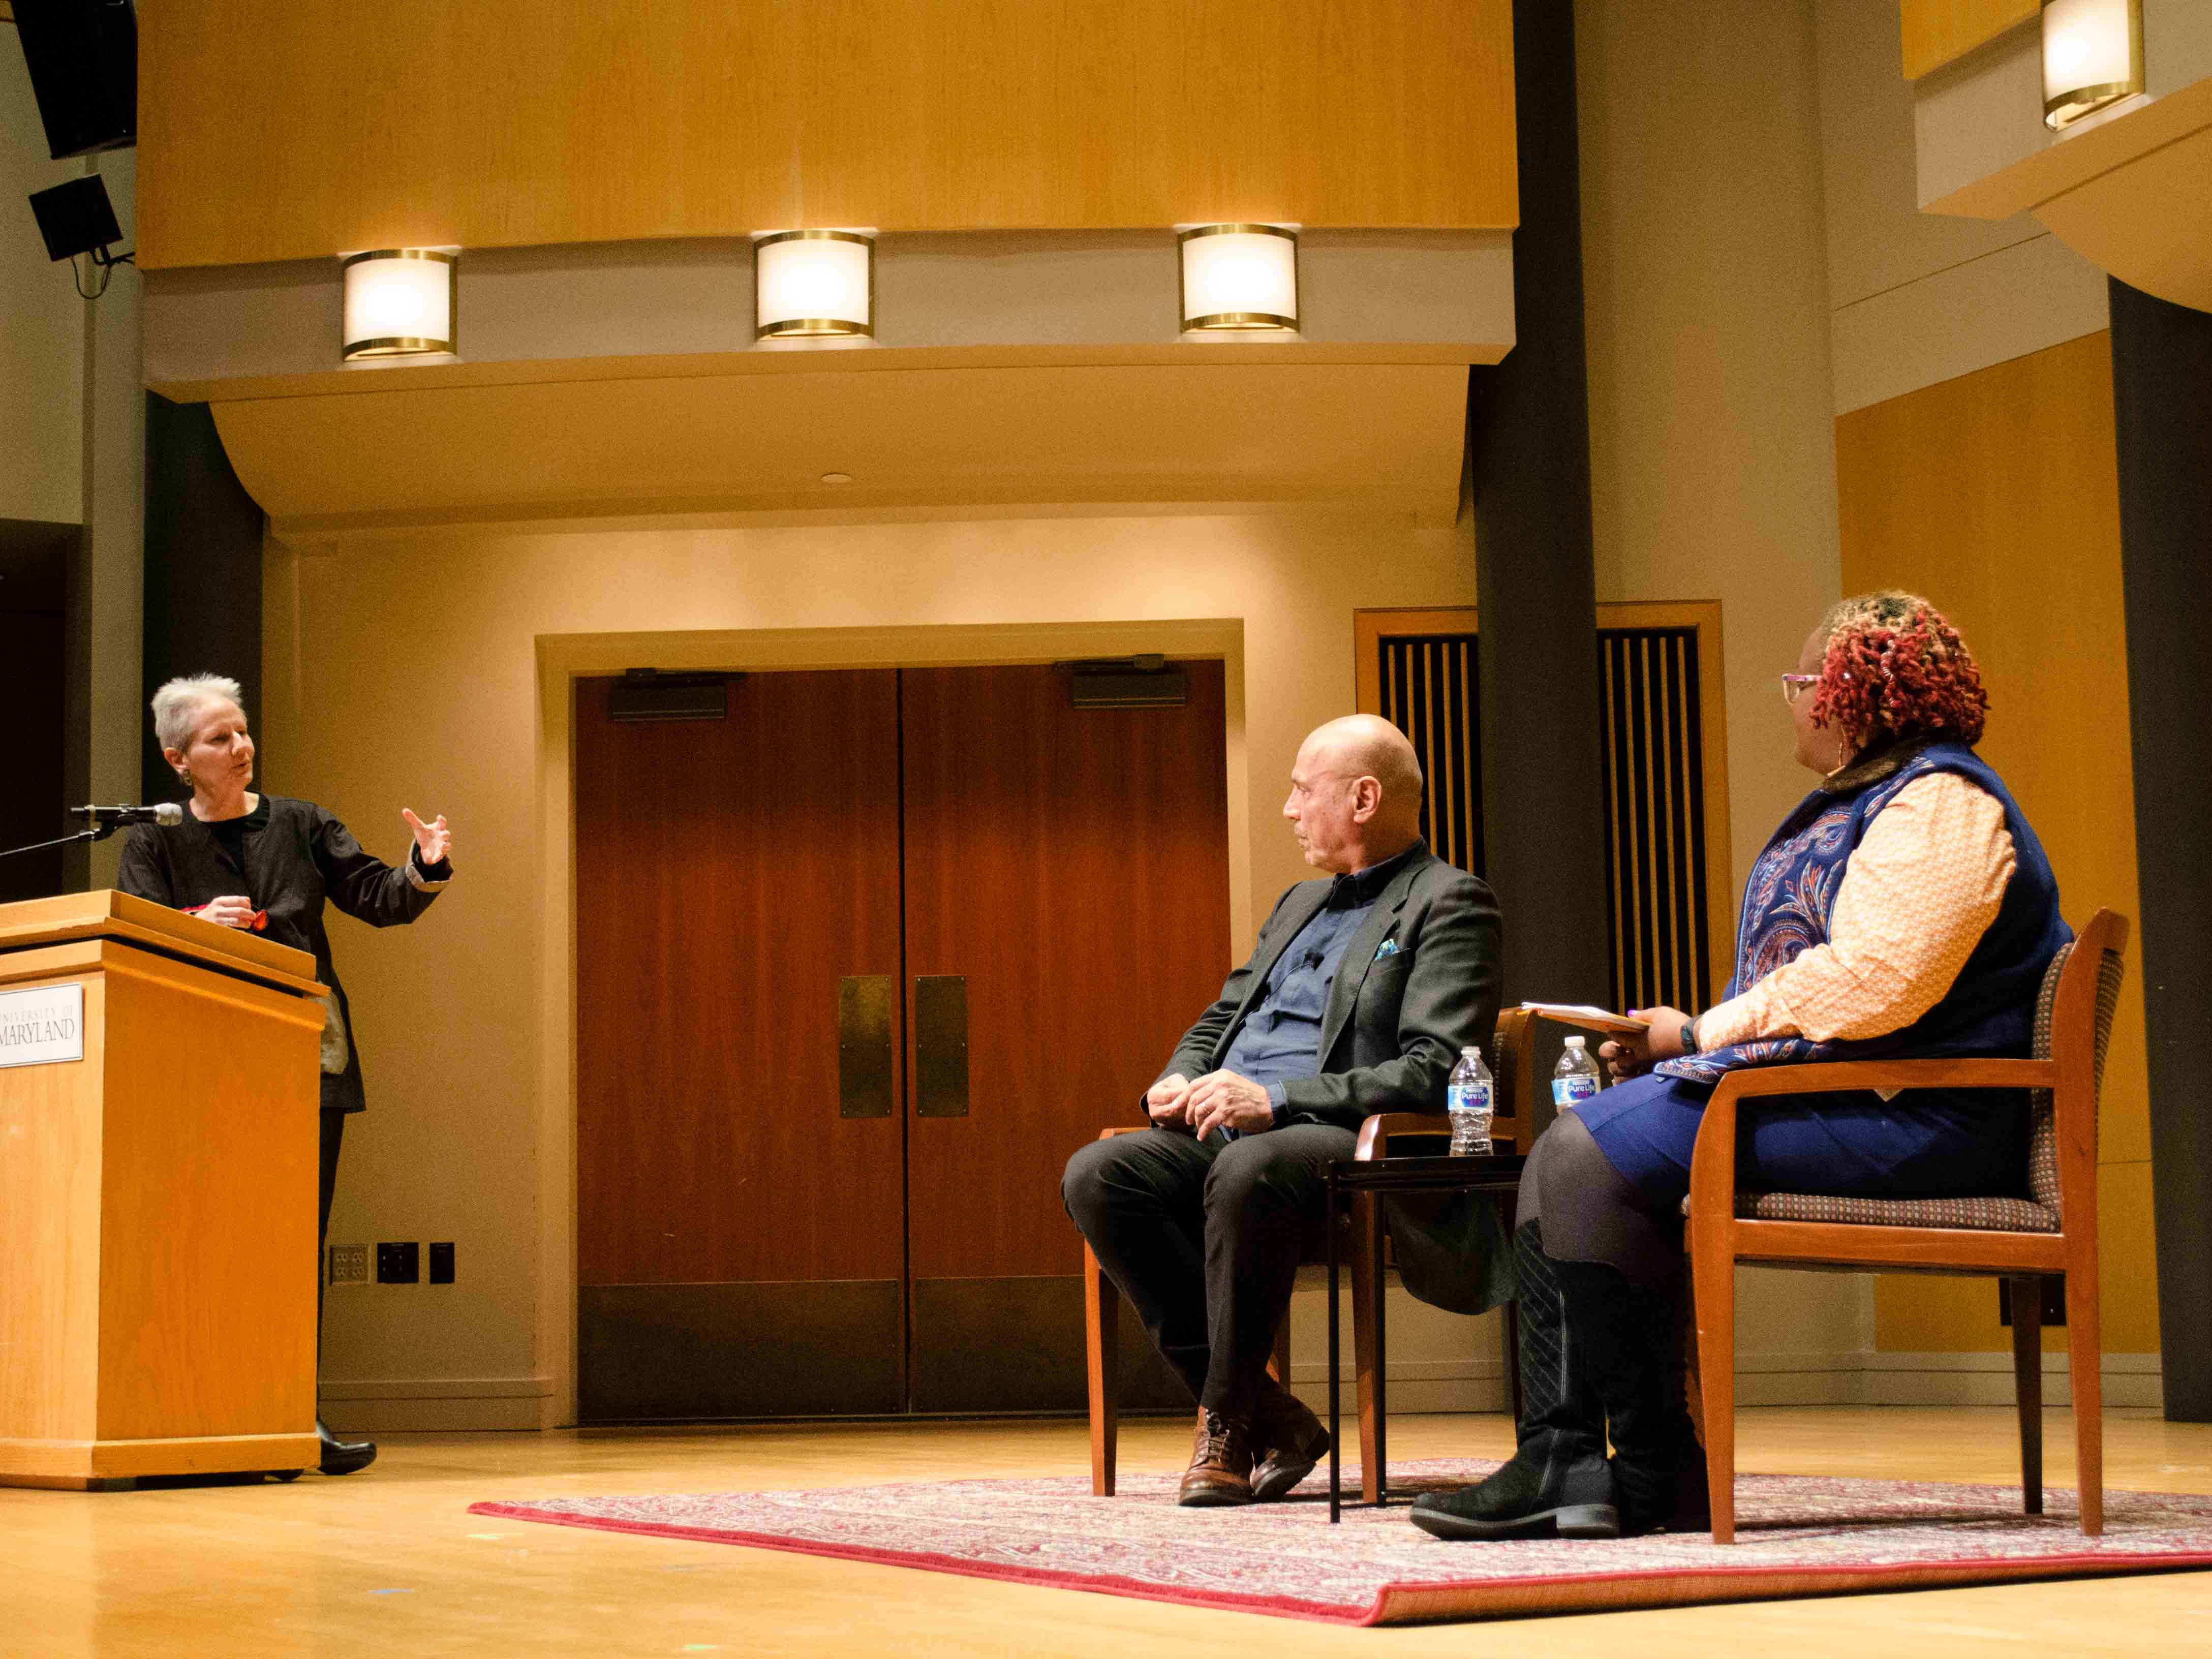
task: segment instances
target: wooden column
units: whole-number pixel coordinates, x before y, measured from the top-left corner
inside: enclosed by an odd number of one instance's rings
[[[2212,1421],[2212,981],[2204,973],[2203,943],[2212,933],[2212,733],[2203,713],[2212,703],[2212,586],[2205,564],[2212,540],[2212,315],[2167,302],[2111,282],[2113,377],[2148,1061],[2149,1103],[2166,1416],[2174,1421]]]
[[[1481,629],[1480,679],[1486,874],[1504,913],[1504,985],[1508,1003],[1528,998],[1602,1001],[1609,995],[1597,664],[1572,9],[1545,0],[1517,0],[1513,15],[1521,222],[1513,240],[1517,344],[1498,366],[1471,370],[1469,438]]]

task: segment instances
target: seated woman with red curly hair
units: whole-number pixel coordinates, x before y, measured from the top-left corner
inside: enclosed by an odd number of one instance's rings
[[[1673,1008],[1640,1010],[1649,1033],[1603,1049],[1619,1085],[1559,1117],[1534,1146],[1521,1185],[1516,1236],[1522,1399],[1516,1455],[1489,1480],[1415,1504],[1415,1523],[1443,1537],[1597,1536],[1709,1528],[1704,1462],[1686,1412],[1683,1377],[1681,1214],[1695,1139],[1712,1085],[1733,1067],[1879,1058],[2027,1054],[2044,970],[2069,937],[2045,852],[2000,778],[1975,754],[1988,706],[1974,660],[1953,626],[1923,599],[1882,592],[1843,601],[1823,619],[1782,685],[1796,727],[1796,758],[1823,781],[1784,820],[1754,866],[1742,902],[1736,970],[1725,1000],[1695,1020]],[[1736,1164],[1746,1189],[1881,1197],[2015,1195],[2027,1189],[2026,1097],[2001,1091],[1917,1091],[1770,1100],[1740,1121]]]

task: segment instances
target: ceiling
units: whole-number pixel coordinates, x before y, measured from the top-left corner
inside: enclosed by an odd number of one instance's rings
[[[237,473],[281,531],[663,514],[1206,503],[1323,507],[1408,515],[1417,523],[1449,526],[1457,514],[1468,371],[1464,364],[1227,362],[922,368],[866,373],[730,373],[340,390],[216,401],[216,419]]]

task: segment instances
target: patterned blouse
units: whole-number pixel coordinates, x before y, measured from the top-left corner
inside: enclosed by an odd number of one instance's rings
[[[1738,995],[1708,1010],[1696,1023],[1699,1047],[1709,1049],[1760,1038],[1800,1036],[1816,1042],[1864,1040],[1903,1030],[1940,1003],[1996,916],[2015,868],[2015,850],[2001,803],[1966,777],[1946,771],[1916,779],[1877,813],[1849,862],[1834,901],[1827,942],[1808,948]]]

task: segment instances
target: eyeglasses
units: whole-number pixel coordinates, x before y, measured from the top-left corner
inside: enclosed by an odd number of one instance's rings
[[[1789,672],[1780,675],[1782,695],[1786,703],[1794,705],[1806,690],[1818,683],[1821,676],[1818,674]]]

